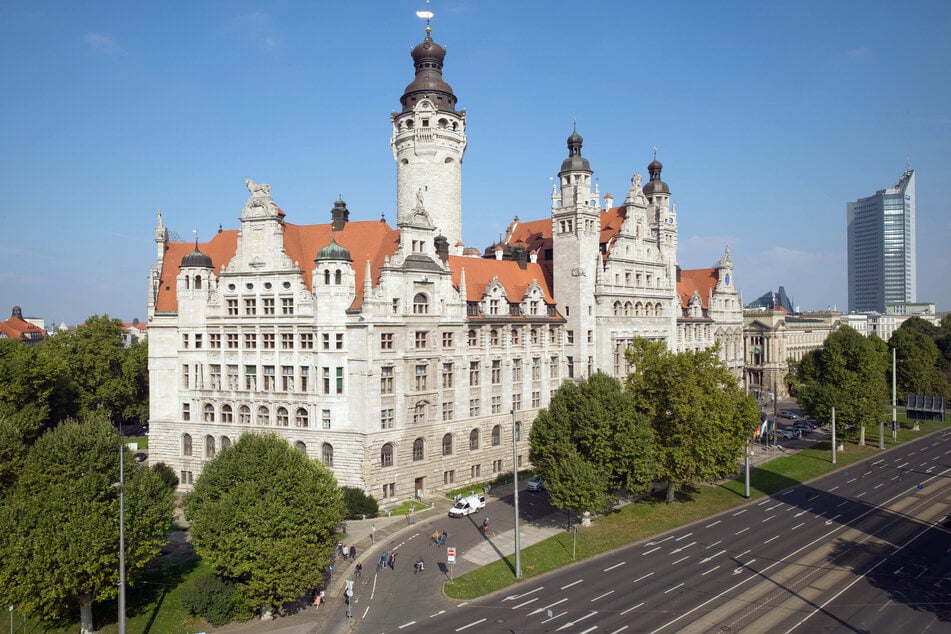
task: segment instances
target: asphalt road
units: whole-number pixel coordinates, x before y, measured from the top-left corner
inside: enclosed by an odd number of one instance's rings
[[[460,604],[430,597],[411,624],[405,620],[402,627],[377,628],[373,631],[468,632],[682,632],[738,631],[813,632],[821,631],[918,632],[951,631],[951,533],[939,522],[951,509],[951,431],[941,431],[805,485],[791,484],[784,492],[658,537],[560,570],[483,599]]]

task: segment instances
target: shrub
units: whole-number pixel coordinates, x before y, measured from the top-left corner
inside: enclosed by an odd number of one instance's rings
[[[238,618],[248,618],[251,614],[242,597],[238,585],[211,573],[196,578],[194,590],[189,593],[185,593],[182,599],[183,607],[191,613],[203,617],[214,626],[220,626]]]
[[[368,517],[376,517],[379,512],[379,507],[377,502],[373,497],[366,494],[360,489],[353,487],[348,487],[344,486],[342,489],[347,518],[352,519],[358,519],[365,515]]]
[[[174,491],[179,483],[179,479],[172,468],[163,462],[158,462],[151,466],[152,470],[156,473],[167,488]]]

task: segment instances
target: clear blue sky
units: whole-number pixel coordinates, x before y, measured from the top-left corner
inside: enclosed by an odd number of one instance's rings
[[[801,309],[847,308],[845,203],[894,184],[909,158],[917,173],[919,299],[951,310],[951,81],[951,1],[858,1],[606,2],[434,0],[433,38],[448,48],[444,75],[466,110],[469,140],[463,175],[464,242],[483,248],[495,240],[516,214],[524,220],[548,217],[550,184],[564,157],[574,117],[602,192],[622,200],[634,172],[645,174],[655,145],[679,213],[681,267],[711,267],[729,244],[745,301],[783,285]],[[194,228],[206,240],[219,228],[236,229],[249,177],[266,184],[291,223],[329,222],[333,201],[342,194],[354,219],[395,218],[395,168],[389,146],[390,116],[413,72],[409,50],[422,39],[424,24],[414,14],[424,0],[345,2],[36,2],[0,4],[0,66],[5,85],[0,105],[0,320],[19,304],[26,315],[75,324],[94,314],[146,319],[147,273],[155,257],[155,210],[161,208],[169,228],[188,240]]]

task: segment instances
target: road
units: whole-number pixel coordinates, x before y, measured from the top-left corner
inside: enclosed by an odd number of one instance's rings
[[[839,631],[910,632],[951,631],[951,534],[939,522],[951,509],[951,432],[943,431],[899,447],[805,485],[792,485],[781,493],[652,539],[560,570],[477,601],[440,606],[387,631],[492,632],[662,632],[759,631],[794,632]]]

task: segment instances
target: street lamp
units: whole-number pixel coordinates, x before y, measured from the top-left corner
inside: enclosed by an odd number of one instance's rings
[[[518,424],[516,421],[516,410],[511,410],[513,426],[512,444],[513,452],[513,472],[514,494],[514,520],[515,552],[515,575],[516,579],[521,579],[520,554],[519,517],[518,496],[518,471],[517,448]]]
[[[119,488],[120,515],[119,518],[120,522],[119,533],[119,562],[118,617],[118,628],[119,634],[125,634],[126,595],[125,594],[125,564],[124,531],[124,443],[120,441],[120,480],[112,485]]]

